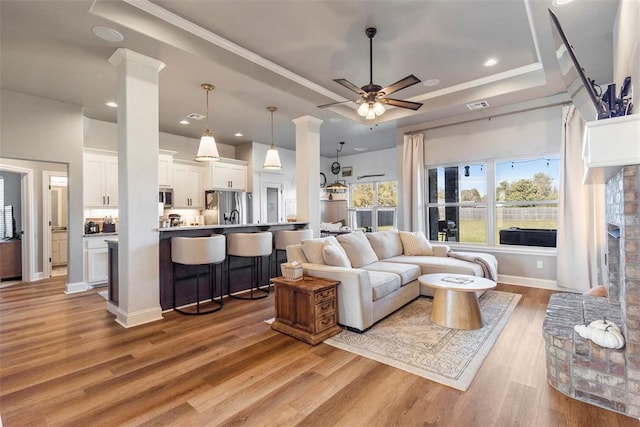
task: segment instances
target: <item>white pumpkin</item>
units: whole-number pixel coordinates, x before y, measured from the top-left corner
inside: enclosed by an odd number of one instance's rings
[[[621,332],[621,329],[614,323],[609,321],[605,318],[601,319],[603,320],[597,320],[590,323],[589,326],[593,328],[598,329],[604,330],[608,328],[618,330],[616,331]]]
[[[619,349],[623,347],[625,343],[624,337],[617,326],[607,325],[604,329],[600,329],[600,324],[597,324],[596,327],[581,325],[575,325],[574,330],[582,337],[590,340],[602,347],[614,349]]]

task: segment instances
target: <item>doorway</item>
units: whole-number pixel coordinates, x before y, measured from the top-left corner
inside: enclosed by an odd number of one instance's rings
[[[63,276],[67,276],[68,244],[68,204],[67,181],[67,173],[57,171],[43,171],[43,205],[44,209],[43,220],[43,251],[44,255],[43,266],[43,275],[45,278]]]
[[[262,199],[263,201],[261,209],[261,217],[264,223],[274,223],[283,222],[283,212],[282,203],[283,185],[279,183],[270,183],[264,182],[262,185]]]

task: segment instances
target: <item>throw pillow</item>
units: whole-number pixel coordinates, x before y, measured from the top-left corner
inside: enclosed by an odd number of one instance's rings
[[[405,255],[424,255],[433,256],[433,249],[430,243],[422,231],[414,232],[400,231],[399,233]]]
[[[377,255],[372,248],[368,240],[362,231],[356,231],[351,233],[339,235],[337,239],[345,251],[351,263],[352,267],[359,268],[378,261]]]
[[[302,251],[307,259],[310,263],[319,264],[324,264],[324,259],[322,254],[322,250],[325,238],[315,238],[313,239],[305,239],[301,241],[301,247]]]
[[[329,241],[325,241],[322,252],[324,261],[327,265],[341,267],[346,267],[350,268],[351,264],[343,248],[339,244],[335,244]]]
[[[378,258],[381,260],[392,257],[398,256],[403,254],[403,246],[399,234],[397,230],[390,230],[388,231],[366,233],[366,236]]]

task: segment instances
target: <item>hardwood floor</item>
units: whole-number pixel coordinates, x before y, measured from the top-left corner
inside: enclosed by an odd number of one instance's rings
[[[497,289],[524,294],[522,300],[468,391],[462,392],[324,344],[313,347],[270,329],[264,320],[274,316],[273,297],[254,301],[229,300],[218,313],[195,317],[166,312],[164,320],[129,329],[122,328],[105,309],[105,300],[94,291],[69,295],[63,294],[65,277],[29,284],[20,284],[0,289],[0,410],[3,426],[54,425],[209,425],[402,426],[425,425],[450,426],[640,426],[639,421],[568,398],[547,385],[541,327],[550,291],[501,285]]]

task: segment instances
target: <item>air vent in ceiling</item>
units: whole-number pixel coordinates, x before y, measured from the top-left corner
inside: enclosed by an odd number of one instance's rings
[[[187,116],[187,117],[191,119],[197,120],[201,120],[205,118],[205,115],[200,114],[196,113],[192,113]]]
[[[485,108],[489,107],[489,103],[488,102],[483,100],[483,101],[474,102],[474,103],[467,104],[467,108],[470,110],[476,110]]]

